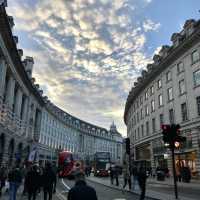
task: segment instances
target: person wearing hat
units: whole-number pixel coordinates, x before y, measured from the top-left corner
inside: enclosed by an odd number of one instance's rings
[[[85,177],[83,172],[78,171],[75,175],[75,183],[74,187],[72,187],[69,191],[68,196],[68,200],[97,200],[97,197],[95,189],[87,185],[86,180],[85,182]]]

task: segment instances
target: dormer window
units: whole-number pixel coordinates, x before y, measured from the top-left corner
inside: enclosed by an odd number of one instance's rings
[[[192,52],[192,64],[193,64],[199,61],[200,58],[199,54],[200,53],[196,50]]]

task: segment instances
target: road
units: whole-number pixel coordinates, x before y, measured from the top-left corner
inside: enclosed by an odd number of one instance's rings
[[[98,200],[133,200],[138,200],[139,199],[138,195],[134,195],[128,192],[126,192],[123,194],[121,190],[113,189],[109,187],[104,186],[101,184],[96,183],[88,181],[87,182],[88,184],[94,188],[95,188],[96,192],[97,192]],[[57,189],[57,193],[55,197],[54,196],[54,200],[67,200],[67,191],[74,185],[74,181],[72,181],[65,179],[61,179],[58,183]],[[148,200],[148,198],[145,199]]]

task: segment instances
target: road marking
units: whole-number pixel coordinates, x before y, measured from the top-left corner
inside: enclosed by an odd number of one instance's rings
[[[57,193],[56,196],[61,200],[67,200],[67,198],[60,193]]]
[[[64,181],[63,177],[62,180],[62,182],[65,187],[69,190],[71,189]]]
[[[115,200],[127,200],[123,198],[124,199],[120,198],[121,199],[118,198],[116,199],[112,199]]]

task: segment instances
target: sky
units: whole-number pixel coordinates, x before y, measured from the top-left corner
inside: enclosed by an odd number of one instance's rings
[[[14,17],[15,26],[13,32],[19,39],[18,48],[22,48],[24,52],[24,56],[32,56],[35,62],[34,66],[33,75],[40,86],[51,101],[62,109],[70,114],[88,122],[104,128],[109,129],[112,122],[114,121],[119,132],[124,136],[126,135],[126,127],[123,120],[123,116],[127,97],[135,80],[140,74],[142,69],[145,69],[147,64],[152,62],[153,55],[158,52],[161,46],[166,44],[171,45],[170,37],[175,32],[179,32],[184,24],[185,20],[193,18],[200,19],[200,0],[90,0],[8,0],[7,12]]]

